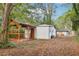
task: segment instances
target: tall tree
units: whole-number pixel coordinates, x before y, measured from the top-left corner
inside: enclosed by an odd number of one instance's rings
[[[10,14],[13,7],[14,6],[10,3],[5,3],[3,9],[4,7],[3,14],[3,20],[2,18],[3,23],[2,24],[3,36],[2,38],[4,43],[7,43],[8,42],[8,38],[7,33],[8,35],[7,31],[8,33],[8,23]]]
[[[47,14],[48,24],[51,24],[52,12],[52,4],[48,3],[47,6],[48,6],[47,10]]]
[[[42,4],[42,3],[37,3],[37,4],[35,4],[36,8],[39,8],[38,11],[41,9],[42,14],[41,14],[42,18],[40,17],[41,20],[38,19],[39,18],[39,15],[38,15],[38,18],[37,18],[38,20],[37,21],[40,21],[40,24],[50,24],[53,23],[53,20],[52,19],[53,10],[52,10],[53,9],[53,4],[49,3],[47,4],[47,3],[44,3]],[[43,16],[42,15],[43,15]]]
[[[73,10],[69,10],[62,15],[64,16],[60,16],[58,19],[57,21],[56,19],[56,24],[59,29],[64,28],[66,28],[70,30],[71,32],[72,28],[72,20],[75,19],[76,14],[75,14]],[[63,26],[63,24],[64,24],[64,25]]]
[[[73,30],[77,31],[79,34],[79,3],[74,3],[72,4],[73,8],[74,12],[75,10],[76,15],[75,19],[71,22],[73,22]]]

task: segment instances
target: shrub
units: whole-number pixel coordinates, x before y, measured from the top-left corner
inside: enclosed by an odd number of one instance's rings
[[[20,33],[24,33],[24,30],[22,29],[20,29]]]
[[[16,38],[18,36],[15,34],[11,34],[10,33],[9,38]]]
[[[10,48],[16,47],[16,43],[12,42],[9,42],[5,44],[0,44],[0,48],[5,48],[12,47]]]
[[[10,47],[16,47],[16,43],[12,42],[8,42],[7,46]]]

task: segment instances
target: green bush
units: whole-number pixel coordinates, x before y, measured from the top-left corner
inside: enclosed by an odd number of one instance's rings
[[[12,42],[8,42],[7,46],[10,47],[16,47],[16,43]]]
[[[22,29],[20,29],[20,33],[24,33],[24,30]]]
[[[12,42],[9,42],[5,44],[0,44],[0,48],[5,48],[12,47],[10,48],[16,47],[16,43]]]
[[[9,38],[16,38],[18,36],[15,34],[11,34],[10,33]]]

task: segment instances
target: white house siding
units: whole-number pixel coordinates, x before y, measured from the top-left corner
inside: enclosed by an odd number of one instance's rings
[[[38,39],[51,39],[52,34],[54,36],[56,36],[56,29],[51,25],[42,24],[44,25],[40,25],[36,27],[35,34],[35,38]]]
[[[69,32],[63,31],[61,32],[57,32],[57,37],[68,37],[69,36]]]
[[[36,30],[36,38],[39,39],[49,39],[49,29],[48,31],[49,27],[47,27],[43,28],[45,27],[37,27]]]
[[[50,36],[52,36],[56,37],[56,30],[52,25],[50,28]]]
[[[66,37],[70,35],[69,34],[68,32],[64,32],[64,36]]]

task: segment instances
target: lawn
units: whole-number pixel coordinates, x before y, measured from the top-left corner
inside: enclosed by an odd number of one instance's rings
[[[45,40],[36,40],[26,41],[20,42],[17,46],[17,48],[10,48],[4,49],[0,49],[0,55],[4,55],[15,56],[66,56],[79,55],[79,43],[77,42],[72,38],[55,38],[57,39]]]

